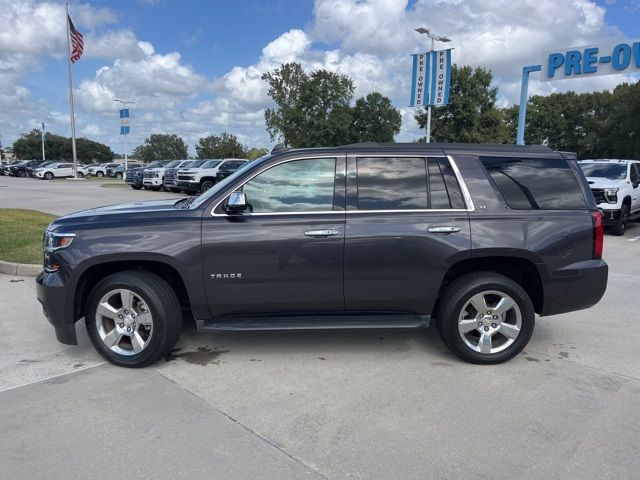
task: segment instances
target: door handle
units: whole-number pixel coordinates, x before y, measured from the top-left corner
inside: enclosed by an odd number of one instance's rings
[[[313,237],[316,238],[326,238],[326,237],[338,235],[339,232],[337,230],[333,230],[329,229],[330,230],[312,230],[306,231],[304,232],[305,236]]]
[[[429,227],[428,230],[429,233],[440,234],[447,234],[456,233],[460,231],[461,229],[460,227],[448,226],[436,226],[434,227]]]

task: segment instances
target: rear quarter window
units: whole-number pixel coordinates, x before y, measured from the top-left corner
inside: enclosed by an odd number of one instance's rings
[[[481,157],[481,161],[502,196],[510,208],[520,210],[576,210],[588,208],[585,198],[573,171],[564,159],[518,159],[487,157]]]

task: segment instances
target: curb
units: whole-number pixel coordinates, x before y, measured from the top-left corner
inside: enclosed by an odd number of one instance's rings
[[[20,276],[35,277],[39,275],[43,270],[42,266],[38,264],[24,264],[9,262],[7,262],[0,260],[0,273],[9,275]]]

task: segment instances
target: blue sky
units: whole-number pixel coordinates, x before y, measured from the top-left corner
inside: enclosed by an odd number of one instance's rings
[[[286,61],[299,61],[306,69],[327,68],[350,75],[356,83],[356,98],[377,89],[390,97],[403,114],[403,129],[397,140],[411,140],[421,135],[408,107],[409,53],[425,49],[426,43],[412,29],[424,24],[453,38],[454,61],[493,69],[502,105],[514,103],[518,95],[520,66],[539,62],[543,50],[624,38],[640,38],[640,0],[403,0],[276,0],[272,1],[116,0],[71,2],[71,14],[78,29],[85,35],[86,55],[73,67],[79,134],[105,142],[121,153],[122,148],[113,96],[134,99],[131,142],[133,146],[153,132],[172,132],[183,136],[192,149],[199,136],[226,131],[236,133],[247,146],[273,146],[264,128],[263,110],[271,105],[260,74]],[[45,120],[50,131],[69,136],[64,31],[64,3],[55,1],[0,0],[0,22],[5,27],[0,33],[0,131],[5,146],[19,135]],[[623,81],[635,81],[638,77],[626,75],[548,83],[532,81],[531,92],[543,94],[571,89],[582,91],[610,88]]]

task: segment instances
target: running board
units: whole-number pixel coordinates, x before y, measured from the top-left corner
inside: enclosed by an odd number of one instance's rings
[[[234,332],[304,330],[342,330],[379,329],[383,330],[398,329],[412,330],[426,328],[430,325],[430,316],[406,315],[373,315],[363,316],[319,316],[285,317],[256,317],[219,319],[219,321],[206,323],[197,320],[198,330],[204,332]]]

